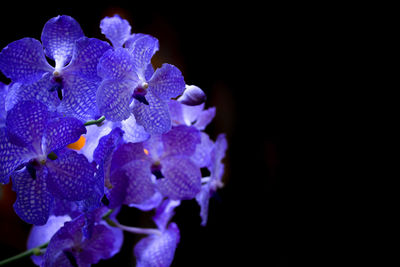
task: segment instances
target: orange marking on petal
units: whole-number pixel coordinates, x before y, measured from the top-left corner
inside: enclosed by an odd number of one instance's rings
[[[75,142],[68,145],[67,146],[68,148],[76,150],[80,150],[84,147],[86,140],[85,136],[82,135],[78,140],[78,141]]]
[[[147,155],[149,155],[149,151],[146,149],[144,149],[144,153]]]

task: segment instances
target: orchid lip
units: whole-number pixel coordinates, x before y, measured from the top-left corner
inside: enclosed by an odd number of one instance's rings
[[[155,162],[157,163],[152,164],[151,169],[152,174],[155,175],[156,179],[159,179],[164,178],[164,177],[161,171],[162,166],[161,165],[159,162]]]
[[[33,179],[35,180],[37,176],[36,173],[36,172],[42,168],[42,166],[46,164],[46,158],[40,157],[32,159],[26,164],[26,169],[32,178]]]
[[[145,96],[138,94],[133,94],[133,98],[134,98],[140,102],[146,105],[149,105],[149,103],[146,99]]]
[[[146,105],[149,105],[149,103],[145,97],[145,96],[147,93],[148,83],[145,82],[141,84],[143,85],[136,87],[132,96],[134,98],[140,102]]]

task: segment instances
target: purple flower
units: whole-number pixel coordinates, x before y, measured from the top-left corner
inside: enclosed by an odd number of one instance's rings
[[[120,206],[122,204],[133,205],[141,204],[146,202],[153,198],[156,193],[154,186],[151,179],[151,164],[144,152],[143,143],[128,143],[120,146],[114,153],[112,158],[109,172],[110,182],[110,188],[108,196],[110,203],[109,207],[112,208]],[[159,203],[156,198],[154,205],[151,205],[150,209],[158,205]]]
[[[194,106],[199,105],[205,102],[206,100],[206,96],[204,92],[198,87],[193,85],[186,85],[186,88],[183,94],[183,95],[178,98],[178,101],[185,105]]]
[[[44,26],[41,37],[42,43],[32,38],[24,38],[11,43],[0,52],[0,70],[15,83],[10,89],[11,96],[7,105],[7,110],[12,108],[18,101],[37,99],[65,114],[74,116],[83,121],[95,118],[98,114],[95,101],[95,94],[101,80],[97,75],[97,63],[105,51],[111,48],[108,43],[92,38],[85,37],[78,23],[73,18],[64,15],[50,19]],[[46,60],[46,56],[55,62],[55,67],[51,66]],[[58,98],[62,99],[61,103]]]
[[[196,197],[196,199],[199,204],[201,208],[200,215],[202,219],[201,225],[204,226],[206,225],[208,217],[208,212],[209,200],[212,195],[216,192],[218,188],[223,186],[222,179],[224,171],[224,165],[221,160],[225,157],[225,153],[227,148],[227,143],[226,138],[224,134],[220,134],[217,139],[213,147],[211,154],[211,160],[208,168],[210,171],[210,177],[205,179],[206,183],[202,187],[201,191]]]
[[[196,128],[182,125],[173,128],[168,132],[162,135],[153,136],[147,141],[143,143],[130,143],[121,145],[113,154],[110,171],[110,180],[113,187],[110,191],[110,201],[115,205],[126,204],[128,205],[145,203],[154,197],[159,192],[162,196],[177,200],[190,199],[194,198],[201,189],[201,175],[200,168],[191,158],[201,140],[200,133]]]
[[[171,223],[168,228],[163,231],[161,235],[151,235],[145,238],[138,242],[134,249],[134,254],[136,258],[137,262],[136,267],[150,267],[154,266],[161,267],[166,267],[170,266],[173,260],[175,251],[178,244],[180,236],[178,227],[175,223]]]
[[[72,220],[68,215],[62,216],[55,216],[51,215],[48,220],[46,224],[41,226],[33,226],[30,232],[27,243],[27,249],[31,249],[41,245],[49,241],[56,232],[63,226],[65,222]],[[43,255],[36,256],[34,255],[30,257],[34,263],[39,266],[42,264],[43,259]]]
[[[185,83],[182,74],[176,67],[169,64],[164,64],[154,72],[151,65],[151,58],[158,49],[158,40],[148,35],[138,34],[130,39],[129,48],[119,48],[107,51],[100,60],[98,67],[98,74],[104,79],[97,93],[97,102],[100,112],[106,116],[109,120],[116,121],[126,120],[133,113],[138,124],[142,125],[149,134],[161,134],[167,131],[171,128],[171,121],[168,109],[167,101],[172,98],[181,95],[185,88]]]
[[[13,189],[17,194],[17,199],[14,205],[15,212],[26,222],[39,225],[46,224],[53,196],[71,201],[83,200],[92,194],[95,168],[85,157],[71,150],[62,150],[65,146],[78,140],[80,136],[86,132],[84,125],[77,119],[69,117],[59,117],[49,112],[45,105],[37,101],[23,101],[15,105],[7,114],[6,127],[0,130],[0,178],[2,183],[7,183],[11,175],[13,182]],[[58,155],[50,154],[54,151]]]
[[[213,107],[204,110],[204,104],[193,106],[186,105],[178,101],[174,100],[169,100],[169,106],[170,112],[173,125],[184,125],[196,127],[199,130],[204,130],[214,117],[216,109]],[[211,159],[211,152],[214,146],[208,135],[204,132],[200,132],[201,136],[201,142],[197,145],[195,153],[193,154],[191,158],[200,168],[207,167]]]
[[[104,211],[104,209],[100,209],[93,212],[94,217],[91,223],[91,233],[90,237],[84,235],[83,231],[82,231],[86,223],[85,217],[82,215],[69,222],[66,222],[63,227],[58,230],[51,239],[44,256],[42,265],[43,267],[52,266],[72,266],[89,266],[98,262],[102,259],[107,259],[113,257],[121,248],[123,240],[123,235],[122,230],[108,226],[105,222],[101,220],[100,211]]]
[[[140,240],[136,245],[134,249],[134,253],[137,263],[136,267],[150,267],[154,266],[159,267],[166,267],[170,266],[173,260],[176,248],[180,239],[180,235],[178,227],[175,223],[168,223],[174,214],[174,208],[178,206],[181,202],[177,201],[165,200],[156,211],[156,215],[153,218],[161,232],[161,235],[154,234]]]

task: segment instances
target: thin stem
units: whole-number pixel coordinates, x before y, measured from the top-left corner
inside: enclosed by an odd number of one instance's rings
[[[114,221],[114,222],[117,226],[119,228],[124,231],[125,231],[137,234],[141,234],[152,235],[152,234],[161,235],[161,234],[160,230],[156,229],[149,228],[145,228],[131,227],[119,224],[119,223]]]
[[[112,213],[114,210],[111,209],[105,213],[102,217],[103,220],[107,222],[107,224],[113,227],[120,228],[121,230],[137,234],[145,234],[149,235],[152,234],[161,235],[161,231],[160,231],[157,229],[145,228],[131,227],[123,225],[122,225],[118,222],[113,220],[109,217]]]
[[[101,116],[103,117],[98,118],[100,119],[88,121],[85,123],[84,124],[85,126],[94,125],[95,125],[95,124],[99,126],[105,119],[105,116]]]
[[[34,255],[38,255],[40,254],[40,250],[47,247],[49,243],[50,242],[47,242],[39,246],[23,252],[7,259],[0,261],[0,266],[7,264],[22,258],[27,257]]]
[[[112,209],[108,210],[102,217],[103,221],[104,220],[108,219],[111,214],[112,214],[114,210]]]
[[[141,234],[152,235],[152,234],[161,235],[161,231],[157,229],[147,228],[143,228],[133,227],[122,225],[119,223],[109,218],[105,218],[105,220],[110,226],[119,228],[120,229],[124,231],[137,234]]]

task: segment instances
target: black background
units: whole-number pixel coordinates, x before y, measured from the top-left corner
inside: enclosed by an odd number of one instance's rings
[[[293,92],[301,89],[292,87],[301,77],[293,70],[300,67],[298,57],[307,57],[300,51],[302,44],[303,22],[308,19],[296,13],[296,7],[286,6],[257,5],[253,3],[221,4],[190,3],[183,5],[148,3],[131,1],[114,3],[83,6],[79,4],[64,6],[62,2],[47,3],[40,6],[12,5],[2,7],[0,19],[0,48],[5,47],[8,43],[24,37],[40,38],[41,30],[48,19],[63,14],[72,16],[79,22],[86,36],[104,39],[100,32],[99,23],[102,18],[118,13],[132,24],[132,31],[151,34],[160,40],[160,49],[152,62],[159,67],[163,62],[175,65],[182,71],[187,84],[196,84],[208,94],[207,106],[217,107],[216,117],[206,131],[214,140],[219,133],[227,133],[229,147],[224,162],[226,166],[224,181],[226,185],[210,203],[210,213],[207,227],[200,227],[199,208],[195,201],[186,201],[177,209],[174,219],[181,231],[181,239],[172,266],[245,266],[287,266],[291,260],[292,221],[289,188],[289,179],[295,171],[289,162],[290,139],[286,134],[297,130],[292,124],[296,111],[291,102]],[[23,251],[30,226],[25,224],[3,202],[1,206],[1,222],[0,251],[2,259]],[[123,250],[112,259],[101,262],[95,266],[133,266],[134,261],[132,254],[133,245],[139,238],[127,233]],[[118,218],[124,225],[143,226],[149,223],[151,214],[142,215],[134,210],[124,208]],[[13,266],[29,266],[29,259],[20,261]],[[3,83],[8,80],[2,77]]]

